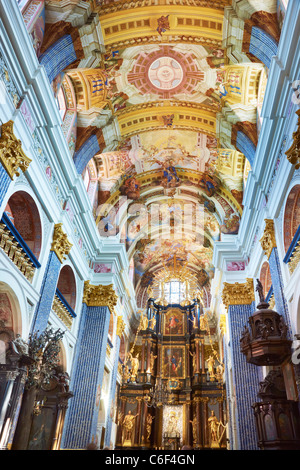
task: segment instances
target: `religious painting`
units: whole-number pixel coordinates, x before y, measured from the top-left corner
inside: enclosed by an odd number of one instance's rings
[[[183,437],[183,405],[165,405],[163,409],[163,426],[162,431],[164,439],[169,438],[179,437],[181,444]]]
[[[162,367],[162,378],[184,378],[185,374],[185,346],[163,346],[163,353],[162,358],[163,362]]]
[[[184,322],[184,313],[183,313],[178,309],[168,309],[167,313],[165,313],[164,318],[164,327],[163,334],[166,335],[182,335],[185,333]]]

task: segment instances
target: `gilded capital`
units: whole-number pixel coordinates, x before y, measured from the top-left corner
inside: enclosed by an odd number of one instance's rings
[[[20,168],[24,173],[27,170],[32,160],[27,157],[23,151],[21,141],[16,138],[13,132],[13,128],[14,122],[11,120],[6,123],[2,124],[0,142],[0,161],[3,166],[11,179],[13,180],[14,176],[19,176],[20,172],[16,171]]]
[[[83,303],[85,303],[89,306],[107,306],[110,310],[111,313],[114,313],[114,309],[117,303],[118,297],[113,288],[113,284],[107,285],[91,285],[90,281],[86,281],[84,285]]]
[[[62,228],[62,223],[58,224],[56,224],[54,228],[53,240],[51,248],[51,251],[54,251],[62,264],[63,261],[69,253],[73,245],[68,241],[67,236],[63,231]]]
[[[222,298],[223,302],[228,310],[229,305],[246,305],[250,304],[255,300],[253,279],[248,278],[245,283],[237,283],[232,284],[228,283],[224,283],[223,291],[222,294]]]
[[[261,239],[260,240],[261,245],[264,251],[268,258],[268,260],[270,256],[273,248],[277,247],[276,243],[274,227],[274,221],[271,219],[265,219],[265,224],[266,222],[264,233]]]
[[[125,323],[122,316],[118,316],[117,319],[117,328],[116,332],[117,336],[121,337],[125,329]]]

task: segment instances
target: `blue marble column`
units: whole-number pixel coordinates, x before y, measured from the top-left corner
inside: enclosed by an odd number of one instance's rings
[[[0,161],[0,207],[2,203],[8,190],[9,184],[10,186],[11,179],[3,166]],[[2,214],[0,214],[0,216],[1,218]]]
[[[39,301],[36,308],[31,328],[32,333],[39,331],[41,333],[46,329],[52,306],[55,294],[62,261],[69,252],[72,246],[68,241],[65,234],[62,231],[62,224],[56,224],[54,228],[53,241],[41,287]]]
[[[115,294],[111,286],[90,286],[88,282],[88,293],[85,291],[77,341],[71,376],[70,389],[74,394],[67,411],[62,440],[61,448],[66,449],[85,449],[88,444],[96,440],[97,426],[100,402],[97,398],[99,389],[102,385],[106,355],[107,341],[110,318],[112,308],[107,301],[108,306],[103,305],[106,301],[108,294],[106,288],[110,288],[110,301]]]
[[[290,317],[287,304],[284,293],[284,288],[282,275],[275,234],[274,223],[272,219],[265,219],[265,228],[264,233],[260,241],[262,247],[265,253],[268,258],[272,282],[273,291],[276,305],[276,310],[279,314],[283,316],[285,322],[288,327],[289,333],[289,339],[291,339],[292,333],[291,325],[290,321]]]
[[[244,356],[240,350],[240,340],[244,326],[248,324],[248,319],[255,309],[255,305],[253,301],[251,305],[229,305],[228,310],[228,320],[231,350],[232,375],[233,381],[233,386],[236,398],[236,418],[237,440],[238,450],[258,450],[257,437],[255,420],[252,406],[257,400],[257,394],[259,387],[258,367],[252,364],[248,364]]]
[[[247,279],[245,283],[236,283],[234,284],[224,283],[222,295],[223,302],[227,309],[227,318],[229,341],[230,346],[227,350],[226,363],[230,360],[232,372],[231,380],[228,373],[226,379],[231,393],[235,398],[235,412],[234,416],[230,416],[230,437],[234,440],[235,450],[254,450],[258,449],[257,440],[256,425],[252,406],[257,400],[257,395],[259,388],[259,382],[258,367],[252,364],[247,363],[246,359],[240,349],[240,341],[244,327],[248,325],[248,319],[255,310],[255,300],[253,279]],[[234,420],[236,425],[236,432],[233,437],[233,424]]]
[[[112,372],[108,402],[109,404],[107,412],[107,416],[105,430],[105,440],[104,445],[108,447],[110,446],[111,439],[112,423],[111,411],[113,411],[113,401],[115,396],[118,368],[119,360],[120,342],[120,338],[118,335],[116,338],[115,349],[114,364]]]

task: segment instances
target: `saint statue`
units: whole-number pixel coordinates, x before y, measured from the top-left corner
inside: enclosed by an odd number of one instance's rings
[[[154,355],[153,351],[151,351],[150,356],[150,369],[153,374],[154,370],[154,364],[155,360],[157,357],[157,355]]]
[[[256,281],[257,281],[256,291],[257,291],[259,295],[260,303],[266,302],[265,301],[263,290],[263,287],[261,282],[258,278]]]
[[[190,420],[191,425],[192,423],[193,437],[193,443],[196,444],[197,442],[197,416],[195,415],[192,421]]]
[[[190,355],[191,355],[193,359],[192,358],[193,371],[195,374],[196,368],[196,352],[193,352],[193,354],[190,350]]]
[[[132,366],[131,371],[131,380],[135,380],[139,369],[139,357],[138,353],[135,357],[131,356],[131,362]]]
[[[223,426],[224,429],[225,427],[221,421],[219,422],[216,416],[215,417],[215,413],[212,409],[210,418],[208,420],[208,424],[210,432],[211,441],[212,445],[214,443],[219,443],[222,436],[220,438],[220,426]]]
[[[154,417],[149,414],[147,416],[146,423],[147,437],[147,441],[150,441],[151,430],[152,426],[152,422],[154,418]]]
[[[152,318],[150,321],[150,327],[153,331],[155,328],[156,322],[156,318],[154,314]]]
[[[146,330],[148,327],[148,319],[146,314],[143,314],[141,317],[141,323],[140,321],[141,330]]]
[[[214,378],[215,376],[214,371],[214,367],[215,361],[214,357],[210,356],[207,360],[208,368],[209,376],[210,374],[210,379]]]
[[[122,428],[124,432],[124,441],[131,441],[133,433],[134,428],[135,420],[138,414],[134,415],[132,414],[131,410],[129,410],[122,423]]]

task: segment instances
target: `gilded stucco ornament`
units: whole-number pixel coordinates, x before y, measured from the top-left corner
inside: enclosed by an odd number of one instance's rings
[[[125,323],[122,316],[118,316],[117,319],[117,326],[116,335],[120,337],[120,339],[125,329]]]
[[[298,116],[298,121],[297,125],[298,125],[297,129],[293,134],[293,142],[290,148],[285,153],[287,156],[287,158],[291,164],[295,165],[296,169],[300,168],[300,157],[299,159],[300,151],[300,110],[297,110],[296,113]]]
[[[51,251],[54,251],[62,264],[63,261],[69,253],[73,245],[68,241],[67,235],[63,232],[62,227],[62,223],[55,225],[54,229],[52,246],[51,247]]]
[[[223,302],[228,310],[229,305],[247,305],[252,303],[255,299],[254,292],[253,279],[248,278],[245,283],[237,283],[232,284],[228,283],[224,283],[223,291],[222,294],[222,298]]]
[[[107,306],[110,310],[111,313],[114,313],[114,309],[117,303],[118,296],[115,292],[112,284],[108,285],[91,285],[90,281],[86,281],[84,285],[83,303],[85,303],[89,306]]]
[[[266,222],[264,233],[261,239],[260,240],[261,245],[264,251],[268,258],[268,260],[270,256],[273,248],[277,247],[276,242],[274,228],[274,221],[271,219],[265,219],[265,224]]]
[[[3,166],[11,179],[13,180],[14,176],[18,176],[21,174],[17,171],[19,168],[24,172],[27,170],[32,160],[28,158],[25,154],[22,149],[22,145],[21,141],[16,138],[13,132],[13,128],[14,122],[11,120],[6,123],[2,124],[1,130],[0,145],[0,161]]]

